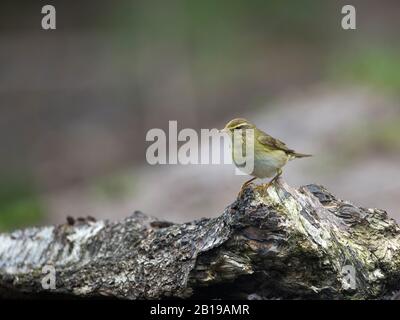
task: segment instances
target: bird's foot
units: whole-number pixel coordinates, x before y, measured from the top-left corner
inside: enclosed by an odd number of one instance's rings
[[[257,178],[255,177],[253,177],[253,178],[249,180],[244,183],[243,184],[237,197],[239,198],[242,197],[244,192],[249,185],[253,183],[251,182]]]

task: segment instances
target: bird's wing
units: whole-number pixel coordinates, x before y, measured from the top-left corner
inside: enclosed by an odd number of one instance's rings
[[[259,135],[257,139],[261,144],[271,149],[277,150],[281,150],[289,154],[294,153],[294,150],[288,148],[285,143],[277,139],[276,139],[269,135],[265,133]]]

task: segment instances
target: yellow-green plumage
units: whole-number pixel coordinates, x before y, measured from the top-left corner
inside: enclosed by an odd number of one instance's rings
[[[233,161],[238,168],[241,169],[241,167],[238,163],[237,159],[243,159],[243,150],[246,150],[246,145],[251,145],[252,139],[254,142],[254,167],[253,172],[250,173],[253,177],[264,178],[276,176],[281,174],[281,168],[290,160],[297,158],[307,157],[311,155],[298,153],[293,150],[288,148],[285,143],[271,136],[260,130],[254,125],[245,119],[240,118],[229,121],[223,131],[227,132],[232,138],[234,140],[236,129],[241,135],[241,143],[232,143],[232,153]],[[245,131],[254,133],[254,135],[250,134],[249,136]],[[252,160],[252,159],[248,157],[245,161]]]

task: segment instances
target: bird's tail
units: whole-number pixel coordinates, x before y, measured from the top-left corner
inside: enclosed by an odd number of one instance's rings
[[[294,152],[291,154],[293,160],[295,158],[301,158],[309,157],[313,156],[309,154],[305,154]]]

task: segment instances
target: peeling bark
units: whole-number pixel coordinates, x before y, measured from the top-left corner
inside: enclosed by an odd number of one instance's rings
[[[53,296],[65,295],[79,297],[106,296],[127,299],[191,298],[296,299],[370,299],[393,298],[400,285],[400,228],[383,210],[362,208],[338,199],[321,186],[309,185],[295,190],[280,180],[267,189],[265,185],[251,186],[217,218],[197,220],[189,223],[177,224],[161,221],[138,212],[120,222],[98,221],[91,219],[68,219],[68,223],[59,226],[27,229],[0,235],[0,296],[7,297],[18,295],[33,297],[42,294]],[[44,289],[42,285],[43,275],[42,268],[47,265],[55,266],[56,274],[55,289]]]

